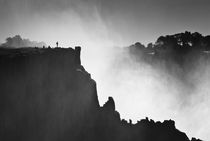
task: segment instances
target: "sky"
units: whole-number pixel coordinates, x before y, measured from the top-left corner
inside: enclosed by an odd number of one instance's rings
[[[154,43],[159,36],[163,35],[179,33],[187,30],[193,32],[199,32],[204,35],[210,35],[210,20],[209,16],[210,0],[0,0],[0,43],[3,43],[5,39],[19,34],[24,38],[28,38],[35,41],[43,41],[51,46],[56,46],[56,42],[59,41],[59,46],[66,47],[79,45],[82,46],[82,63],[97,83],[99,99],[101,106],[108,98],[108,96],[113,96],[115,100],[117,109],[120,113],[122,118],[135,120],[148,116],[156,120],[173,119],[176,121],[178,128],[192,136],[197,136],[203,139],[209,140],[208,129],[201,121],[198,115],[205,116],[210,113],[209,109],[205,109],[205,104],[210,101],[205,101],[203,105],[186,107],[182,110],[183,106],[174,106],[180,103],[182,97],[177,97],[182,90],[176,88],[182,88],[181,83],[176,79],[169,77],[163,77],[163,74],[153,69],[146,64],[140,64],[132,61],[127,54],[118,50],[117,47],[123,47],[128,46],[138,41],[144,44]],[[192,115],[189,120],[188,115],[194,113],[195,109],[200,111],[196,115]],[[200,81],[206,85],[210,83],[210,81]],[[162,93],[160,97],[155,96],[156,92]],[[209,75],[206,70],[203,77],[208,77]],[[209,93],[207,87],[200,87]],[[175,95],[165,95],[171,92]],[[195,98],[189,102],[195,103]],[[168,81],[172,85],[168,87]],[[193,126],[192,122],[197,122]],[[164,103],[161,101],[168,101]]]
[[[0,0],[0,42],[4,42],[6,37],[18,34],[26,38],[30,38],[36,40],[43,40],[52,46],[55,46],[55,42],[58,40],[62,46],[68,46],[78,44],[88,45],[97,42],[109,45],[128,45],[134,42],[139,41],[146,44],[150,42],[155,42],[157,38],[161,35],[171,34],[181,32],[186,30],[193,31],[197,31],[203,34],[209,34],[210,30],[209,26],[210,22],[208,15],[210,6],[210,2],[207,0],[130,0]]]

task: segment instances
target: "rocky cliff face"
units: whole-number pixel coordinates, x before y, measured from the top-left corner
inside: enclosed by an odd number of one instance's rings
[[[80,52],[81,48],[78,46],[75,50],[71,48],[65,49],[61,48],[49,49],[27,48],[17,49],[0,49],[0,134],[0,140],[5,141],[9,141],[13,140],[20,141],[65,141],[69,140],[74,141],[92,141],[96,140],[105,141],[128,141],[132,140],[153,141],[189,141],[188,137],[182,132],[176,129],[174,121],[170,120],[162,123],[146,119],[141,120],[137,124],[127,123],[127,121],[120,119],[120,115],[115,109],[115,105],[114,101],[110,96],[104,106],[100,107],[97,96],[96,83],[85,70],[81,64],[80,57]],[[192,139],[193,141],[198,139]]]

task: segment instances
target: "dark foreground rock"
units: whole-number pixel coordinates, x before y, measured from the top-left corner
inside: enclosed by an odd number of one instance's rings
[[[138,122],[139,123],[133,124],[124,120],[121,120],[120,115],[115,109],[115,105],[114,101],[110,96],[106,103],[101,108],[99,105],[95,81],[91,79],[90,74],[82,67],[80,59],[80,47],[76,47],[75,49],[70,48],[66,49],[61,48],[49,49],[28,48],[16,49],[0,49],[0,140],[3,141],[85,141],[169,141],[190,141],[185,133],[182,132],[176,129],[174,121],[170,120],[167,120],[162,123],[147,119],[143,119]],[[199,141],[194,138],[191,141]]]

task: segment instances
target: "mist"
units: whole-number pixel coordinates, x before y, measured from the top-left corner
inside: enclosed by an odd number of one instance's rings
[[[28,1],[23,0],[15,1],[16,0],[4,1],[1,0],[2,5],[5,5],[6,8],[2,7],[0,17],[2,20],[0,21],[1,27],[0,42],[4,42],[5,37],[11,37],[15,35],[20,35],[24,38],[28,38],[37,41],[42,41],[44,40],[47,45],[54,47],[56,42],[58,41],[60,46],[65,47],[72,47],[78,45],[87,47],[106,46],[113,46],[113,43],[120,44],[120,38],[115,32],[108,28],[107,24],[101,13],[100,4],[93,0],[87,1],[79,1],[73,0],[69,1],[65,0],[58,2],[54,0],[53,1],[27,0]]]
[[[86,68],[91,73],[97,84],[99,99],[101,106],[106,101],[108,96],[113,96],[116,103],[116,108],[120,113],[122,118],[127,120],[132,119],[134,123],[143,118],[148,117],[157,121],[163,121],[166,119],[171,119],[176,121],[176,127],[180,130],[186,132],[191,137],[196,136],[207,141],[210,137],[208,133],[210,123],[208,119],[210,112],[208,108],[210,105],[208,92],[210,92],[209,86],[210,82],[210,73],[209,75],[210,66],[206,57],[205,54],[201,56],[196,56],[193,52],[186,55],[184,64],[181,66],[176,62],[158,59],[151,63],[151,62],[146,61],[141,53],[132,54],[127,47],[122,48],[115,47],[103,50],[103,54],[99,49],[96,55],[90,56],[83,52],[83,61]],[[91,62],[85,61],[86,58],[90,58],[94,58]]]

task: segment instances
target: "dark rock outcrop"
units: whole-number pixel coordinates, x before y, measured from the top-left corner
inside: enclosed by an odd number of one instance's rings
[[[36,49],[32,48],[12,49],[0,49],[0,134],[0,140],[5,141],[9,141],[13,140],[20,141],[78,141],[132,141],[138,140],[145,141],[190,141],[186,135],[186,134],[176,129],[174,121],[170,120],[162,122],[155,122],[152,120],[144,119],[135,124],[120,119],[120,115],[115,109],[115,104],[113,98],[109,97],[108,101],[101,108],[99,105],[95,81],[91,79],[90,74],[86,72],[80,61],[80,52],[81,48],[77,47],[75,50],[71,48],[65,49],[61,48],[51,49]],[[198,139],[193,138],[192,141],[196,141]]]

